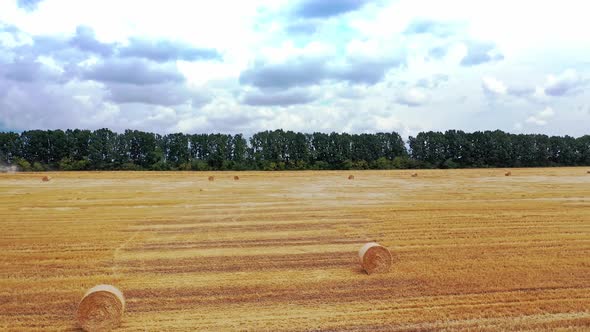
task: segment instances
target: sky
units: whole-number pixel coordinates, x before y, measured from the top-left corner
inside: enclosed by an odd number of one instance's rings
[[[265,130],[281,129],[305,132],[397,132],[406,138],[421,131],[457,129],[467,131],[500,129],[509,132],[580,136],[590,133],[590,22],[586,17],[590,6],[584,1],[561,0],[557,1],[387,0],[217,0],[213,1],[99,0],[0,0],[0,130],[59,129],[134,129],[162,133],[253,133]]]

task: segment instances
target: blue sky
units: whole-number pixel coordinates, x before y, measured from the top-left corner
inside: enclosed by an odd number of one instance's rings
[[[467,131],[497,129],[518,133],[540,133],[577,136],[590,133],[590,20],[585,16],[590,6],[582,1],[479,1],[367,0],[135,1],[0,0],[0,128],[15,130],[83,128],[137,129],[158,132],[205,132],[246,133],[279,128],[307,132],[317,131],[358,132],[397,131],[405,137],[426,130],[462,129]]]

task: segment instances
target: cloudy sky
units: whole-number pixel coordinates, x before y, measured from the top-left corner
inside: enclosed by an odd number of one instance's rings
[[[466,131],[500,129],[511,132],[581,135],[590,133],[590,23],[586,1],[538,1],[339,0],[165,1],[99,0],[0,0],[0,130],[89,128],[136,129],[162,133],[179,132],[195,133],[214,132],[250,134],[257,131],[280,128],[305,132],[322,131],[353,132],[396,131],[406,137],[423,130],[461,129]]]

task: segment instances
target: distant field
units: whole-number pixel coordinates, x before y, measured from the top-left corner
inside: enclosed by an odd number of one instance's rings
[[[542,169],[512,169],[512,176],[506,177],[503,169],[418,171],[418,177],[410,177],[411,171],[210,172],[75,172],[49,173],[51,182],[41,182],[42,173],[0,174],[0,330],[76,330],[74,316],[77,304],[87,289],[102,282],[118,286],[127,297],[127,308],[121,330],[174,331],[222,330],[283,331],[319,330],[358,331],[437,330],[590,330],[590,176],[585,168],[548,168]],[[391,249],[395,261],[390,273],[367,275],[360,270],[356,251],[367,241],[377,241]],[[212,174],[216,181],[206,180]]]

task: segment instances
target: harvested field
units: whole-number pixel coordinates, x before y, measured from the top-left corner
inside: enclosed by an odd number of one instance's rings
[[[332,171],[270,172],[244,172],[239,182],[224,173],[172,172],[66,172],[50,174],[52,181],[40,186],[41,173],[0,174],[0,330],[76,330],[76,309],[86,290],[98,284],[113,284],[125,294],[125,311],[120,330],[175,331],[222,330],[283,331],[320,330],[335,331],[472,330],[590,330],[590,178],[582,168],[515,169],[508,179],[502,169],[462,170],[420,170],[419,178],[410,178],[407,171],[360,171],[355,181],[347,181],[348,173]],[[367,275],[359,264],[358,250],[363,244],[375,241],[389,248],[394,259],[390,272]],[[217,181],[209,182],[207,176],[215,176]]]

